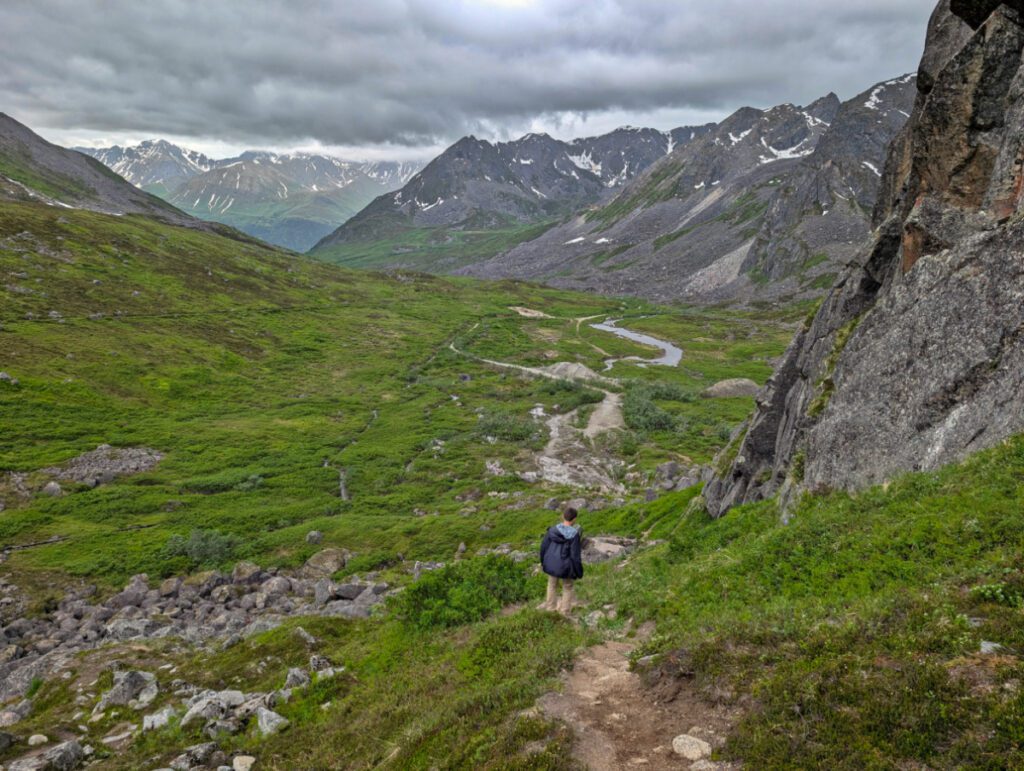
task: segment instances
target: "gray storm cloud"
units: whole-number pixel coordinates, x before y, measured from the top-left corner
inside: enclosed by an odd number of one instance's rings
[[[573,117],[660,111],[722,115],[744,104],[766,106],[787,101],[808,101],[831,90],[848,97],[876,81],[913,69],[922,50],[925,22],[935,0],[758,0],[672,1],[636,0],[411,0],[260,2],[253,0],[145,0],[7,0],[0,5],[0,93],[3,110],[33,126],[57,130],[209,137],[261,145],[278,145],[310,140],[329,145],[398,144],[415,146],[450,141],[468,132],[495,136],[541,122],[556,126]]]

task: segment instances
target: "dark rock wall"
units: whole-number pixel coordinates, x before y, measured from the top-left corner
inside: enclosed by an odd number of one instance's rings
[[[910,122],[891,148],[876,209],[876,240],[845,273],[794,343],[759,399],[759,406],[738,446],[722,458],[723,472],[710,478],[705,491],[710,514],[718,517],[734,505],[779,494],[784,508],[798,490],[854,489],[883,481],[902,472],[937,468],[1024,430],[1024,222],[1021,198],[1024,157],[1024,16],[1010,4],[943,2],[933,16],[919,78],[919,98]]]

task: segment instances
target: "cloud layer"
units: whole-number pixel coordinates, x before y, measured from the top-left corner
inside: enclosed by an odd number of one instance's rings
[[[283,146],[314,142],[331,146],[433,146],[469,133],[498,138],[541,127],[570,134],[629,116],[675,122],[721,117],[742,104],[767,106],[786,101],[805,102],[832,90],[847,98],[878,81],[916,68],[933,0],[761,0],[586,0],[300,0],[273,2],[246,0],[6,0],[0,7],[4,44],[0,51],[0,108],[34,127],[62,134],[175,136],[261,146]]]

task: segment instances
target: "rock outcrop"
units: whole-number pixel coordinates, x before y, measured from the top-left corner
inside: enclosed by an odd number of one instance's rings
[[[874,242],[847,269],[793,343],[759,398],[757,412],[723,457],[705,489],[709,512],[718,517],[732,506],[780,493],[784,507],[798,490],[855,489],[884,481],[902,472],[939,468],[1024,430],[1024,228],[1021,194],[1024,182],[1024,14],[1018,3],[942,1],[933,16],[919,76],[919,94],[910,122],[890,150],[876,210]]]

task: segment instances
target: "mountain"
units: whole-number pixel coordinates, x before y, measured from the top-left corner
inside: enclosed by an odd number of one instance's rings
[[[850,264],[795,340],[758,402],[759,407],[745,432],[738,434],[705,489],[710,513],[720,515],[734,505],[780,494],[785,507],[803,490],[856,489],[888,481],[902,472],[935,469],[1024,431],[1024,305],[1022,301],[1024,236],[1020,137],[1024,127],[1017,86],[1024,75],[1024,3],[942,1],[931,20],[926,51],[919,72],[920,91],[910,120],[890,149],[874,216],[875,238]]]
[[[526,241],[493,258],[466,266],[461,273],[490,278],[511,277],[612,294],[633,294],[659,300],[746,300],[799,299],[818,295],[830,285],[840,267],[870,235],[870,219],[887,145],[907,120],[915,95],[914,75],[877,85],[844,104],[832,93],[804,108],[785,104],[768,110],[742,108],[701,137],[680,147],[652,165],[611,200],[581,212],[534,240]]]
[[[170,202],[198,217],[224,222],[269,242],[304,252],[325,235],[355,214],[383,191],[399,186],[419,168],[413,164],[359,164],[317,155],[247,152],[238,158],[222,162],[210,171],[192,177],[166,197]]]
[[[198,226],[198,222],[161,199],[137,189],[99,162],[78,152],[51,144],[11,117],[0,112],[0,198],[7,200],[38,200],[57,207],[86,209],[111,214],[143,214],[176,224]]]
[[[543,134],[530,134],[511,142],[493,143],[470,136],[458,141],[430,163],[398,192],[380,197],[310,250],[319,258],[344,264],[364,266],[407,265],[441,272],[457,268],[465,259],[478,259],[538,233],[563,216],[602,199],[631,180],[659,159],[710,131],[711,126],[679,128],[669,132],[626,127],[601,136],[564,142]]]
[[[148,140],[129,147],[115,146],[99,149],[79,147],[73,149],[92,156],[138,187],[165,198],[175,189],[192,177],[215,168],[217,162],[198,152],[179,147],[164,140]]]
[[[392,162],[351,162],[317,154],[280,154],[250,151],[234,158],[216,160],[160,139],[129,147],[81,148],[140,188],[153,193],[198,218],[225,223],[263,240],[303,252],[382,193],[400,187],[419,170],[420,164]]]

